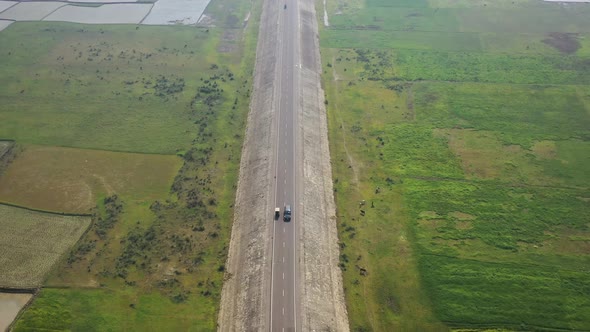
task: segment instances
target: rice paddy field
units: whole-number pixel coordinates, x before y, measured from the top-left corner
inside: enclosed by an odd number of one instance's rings
[[[0,20],[0,31],[1,31],[7,27],[11,24],[13,23],[13,21],[5,20]]]
[[[0,33],[0,83],[4,87],[0,93],[0,138],[15,140],[19,150],[0,178],[0,201],[48,211],[88,213],[88,229],[79,240],[71,243],[40,282],[42,289],[13,325],[16,332],[45,329],[78,331],[99,330],[182,330],[215,331],[230,232],[242,139],[248,109],[258,21],[244,21],[250,11],[260,11],[257,3],[217,0],[205,14],[216,25],[202,27],[123,25],[90,25],[56,22],[16,22]],[[33,255],[36,260],[44,255]]]
[[[331,148],[341,244],[341,259],[351,331],[359,331],[479,329],[536,330],[590,330],[590,176],[590,83],[589,6],[582,4],[533,1],[368,1],[327,2],[330,27],[323,27],[320,33],[330,128]]]
[[[3,253],[0,259],[2,270],[0,277],[0,287],[23,288],[32,288],[40,286],[47,274],[58,261],[78,240],[90,224],[90,218],[86,216],[68,216],[44,213],[0,204],[0,245],[3,249]]]
[[[91,24],[135,24],[158,25],[194,25],[198,23],[210,0],[148,0],[144,1],[128,0],[107,0],[98,2],[90,0],[68,1],[63,2],[53,1],[35,1],[31,2],[9,1],[0,0],[0,31],[14,21],[52,21]]]
[[[44,2],[16,2],[16,3],[0,13],[0,19],[6,19],[18,21],[25,21],[40,20],[65,4],[61,2]]]
[[[60,21],[90,24],[139,24],[148,14],[152,8],[152,4],[143,4],[130,3],[126,4],[112,4],[102,5],[98,7],[71,5],[66,5],[59,8],[43,18],[44,21]]]

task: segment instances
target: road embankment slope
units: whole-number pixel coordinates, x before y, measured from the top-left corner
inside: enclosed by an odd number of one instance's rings
[[[273,43],[277,38],[276,22],[279,12],[277,8],[270,7],[265,4],[261,19],[257,48],[255,71],[253,79],[253,91],[242,153],[234,213],[234,219],[226,269],[226,279],[223,286],[221,307],[218,319],[218,331],[245,331],[264,330],[268,324],[269,317],[270,283],[270,266],[272,229],[268,221],[269,211],[274,210],[271,194],[273,172],[272,157],[273,152],[271,142],[277,138],[274,132],[272,106],[275,81],[275,67],[277,56],[277,49]]]
[[[303,216],[300,234],[301,238],[299,251],[300,263],[300,279],[302,331],[322,331],[326,330],[339,331],[348,331],[349,329],[343,289],[341,271],[338,266],[339,254],[335,208],[332,181],[325,100],[320,78],[321,68],[317,19],[314,0],[304,0],[299,2],[301,22],[301,121],[301,133],[303,149],[303,183],[302,188]]]

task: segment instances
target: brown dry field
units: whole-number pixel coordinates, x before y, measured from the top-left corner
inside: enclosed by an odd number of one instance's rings
[[[146,200],[158,199],[169,192],[171,184],[182,163],[178,156],[125,153],[57,147],[28,145],[0,178],[0,201],[42,210],[76,213],[88,212],[100,197],[113,194],[124,195],[131,199]]]
[[[17,315],[20,310],[26,305],[33,295],[26,293],[0,293],[0,331],[5,331]]]

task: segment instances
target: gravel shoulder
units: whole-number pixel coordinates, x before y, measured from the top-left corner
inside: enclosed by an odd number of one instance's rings
[[[349,331],[346,307],[344,296],[341,271],[338,266],[339,254],[335,206],[333,192],[326,110],[324,102],[324,92],[321,86],[321,68],[317,19],[314,0],[305,0],[299,3],[301,22],[301,49],[309,51],[301,55],[301,133],[303,149],[303,215],[299,253],[300,259],[300,288],[301,297],[302,331]]]
[[[272,190],[274,162],[274,152],[272,142],[276,141],[276,124],[272,109],[276,83],[277,35],[276,23],[280,11],[267,0],[263,6],[257,50],[254,85],[241,161],[233,224],[218,324],[218,331],[258,331],[267,329],[269,321],[271,244],[272,232],[271,213],[274,208]],[[299,259],[298,292],[301,306],[298,310],[301,331],[349,331],[348,322],[342,284],[341,270],[337,267],[339,254],[327,128],[326,112],[320,78],[321,70],[317,21],[313,0],[305,0],[299,3],[301,21],[300,38],[302,50],[308,50],[300,56],[301,63],[300,76],[300,107],[303,111],[299,114],[299,143],[302,156],[303,176],[298,184],[303,207],[301,212],[302,218],[299,230]]]
[[[233,223],[226,270],[226,277],[222,292],[221,307],[218,319],[218,331],[247,331],[264,330],[269,321],[271,254],[272,223],[268,222],[271,213],[274,209],[271,190],[274,165],[271,141],[276,140],[275,121],[272,111],[274,87],[276,79],[275,72],[277,49],[274,42],[277,38],[276,22],[278,14],[277,10],[265,5],[262,14],[260,26],[253,85],[254,86],[247,123],[247,127],[242,152]]]

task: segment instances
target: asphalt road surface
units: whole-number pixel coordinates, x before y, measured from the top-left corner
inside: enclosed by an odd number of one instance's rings
[[[275,2],[271,4],[282,7],[277,23],[278,39],[276,44],[278,56],[276,70],[277,86],[273,105],[275,113],[277,136],[275,144],[275,183],[274,190],[276,207],[282,209],[279,219],[274,219],[274,211],[269,211],[269,220],[274,223],[273,232],[270,318],[270,331],[295,331],[299,328],[297,312],[299,301],[297,290],[297,238],[299,215],[298,185],[301,181],[297,178],[302,172],[302,164],[298,157],[298,120],[300,92],[299,68],[300,69],[299,17],[296,0],[285,0],[285,2]],[[290,205],[292,210],[292,217],[290,222],[283,221],[285,205]]]

